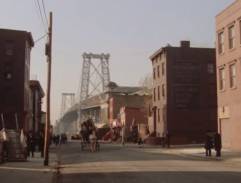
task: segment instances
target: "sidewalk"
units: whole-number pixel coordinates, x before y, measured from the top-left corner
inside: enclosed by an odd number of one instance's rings
[[[33,158],[28,158],[28,162],[8,162],[1,164],[0,165],[0,182],[7,183],[31,183],[35,182],[36,183],[54,183],[56,169],[55,169],[57,165],[57,158],[55,154],[50,152],[49,157],[49,166],[43,166],[43,158],[40,157],[40,153],[35,153],[35,157]]]
[[[205,150],[201,144],[193,145],[184,145],[172,146],[169,148],[164,148],[161,146],[147,145],[145,144],[141,149],[146,152],[160,154],[168,154],[180,156],[188,158],[191,158],[199,160],[210,161],[221,161],[231,163],[237,163],[241,164],[241,152],[233,151],[226,149],[222,149],[221,154],[222,156],[219,158],[215,157],[216,153],[214,149],[212,149],[212,156],[210,157],[206,157],[205,154]],[[135,144],[126,144],[125,146],[130,148],[134,148],[139,147]]]
[[[220,160],[218,161],[236,162],[240,162],[241,164],[241,152],[236,152],[225,149],[222,150],[222,155],[219,159],[215,156],[216,154],[215,150],[212,150],[212,156],[210,157],[206,157],[205,154],[205,149],[202,147],[179,147],[181,148],[176,147],[172,147],[170,148],[163,148],[162,151],[163,153],[179,155],[196,158],[204,160],[215,161]]]
[[[186,157],[191,158],[199,159],[209,161],[223,161],[233,163],[233,162],[240,163],[241,163],[241,152],[233,151],[226,149],[222,149],[221,155],[223,156],[219,157],[216,157],[216,152],[213,148],[212,151],[212,156],[210,157],[206,157],[205,153],[205,149],[200,145],[193,146],[189,145],[191,146],[175,146],[168,148],[159,148],[161,151],[163,153],[177,155]]]

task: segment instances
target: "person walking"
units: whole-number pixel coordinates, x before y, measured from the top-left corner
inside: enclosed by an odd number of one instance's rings
[[[34,157],[35,147],[36,144],[35,139],[32,133],[30,132],[27,137],[27,145],[28,149],[27,147],[28,151],[28,156]]]
[[[82,138],[83,142],[86,143],[89,141],[89,137],[88,130],[86,122],[82,122],[84,123],[81,125],[81,133],[80,131]]]
[[[44,157],[44,135],[41,131],[40,135],[39,144],[39,150],[41,153],[41,157]]]
[[[168,148],[170,148],[170,135],[168,131],[167,131],[165,135],[165,146]]]
[[[210,135],[208,134],[206,134],[205,145],[204,147],[205,149],[206,156],[211,156],[211,151],[213,144],[212,143],[212,139]]]
[[[216,157],[221,157],[221,150],[222,146],[221,141],[221,135],[218,133],[216,133],[214,137],[214,146],[216,153]]]

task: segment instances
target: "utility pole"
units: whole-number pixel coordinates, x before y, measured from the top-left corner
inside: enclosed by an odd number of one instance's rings
[[[48,37],[48,38],[45,49],[45,54],[47,57],[47,82],[46,107],[46,117],[45,132],[44,151],[44,166],[48,166],[49,162],[49,149],[50,131],[50,100],[51,82],[51,71],[52,53],[52,12],[50,12],[49,18]]]

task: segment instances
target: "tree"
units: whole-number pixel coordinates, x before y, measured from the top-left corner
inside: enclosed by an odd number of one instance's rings
[[[150,73],[148,74],[142,78],[140,79],[138,84],[140,84],[138,85],[144,87],[142,88],[146,88],[150,90],[151,90],[153,86],[153,81],[152,74]]]

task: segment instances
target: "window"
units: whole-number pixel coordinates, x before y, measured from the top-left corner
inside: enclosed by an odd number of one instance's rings
[[[210,63],[207,65],[208,74],[209,73],[210,74],[214,74],[214,65]]]
[[[6,41],[5,44],[5,54],[9,56],[12,56],[14,53],[14,42],[12,41]]]
[[[236,87],[236,68],[235,64],[231,64],[233,65],[230,65],[229,70],[230,68],[230,87],[232,88]]]
[[[225,72],[224,68],[220,68],[219,71],[219,88],[220,90],[224,90],[225,88]]]
[[[165,97],[165,85],[163,83],[162,88],[162,96]]]
[[[157,90],[158,94],[158,100],[160,100],[160,86],[158,86],[158,92]]]
[[[160,66],[158,64],[157,69],[157,77],[160,78]]]
[[[239,28],[240,40],[240,45],[241,43],[241,19],[239,22]]]
[[[158,107],[158,122],[160,122],[160,109]]]
[[[153,98],[155,102],[156,100],[156,89],[154,87],[153,94]]]
[[[153,79],[157,78],[156,77],[155,68],[153,68]]]
[[[230,26],[228,29],[229,43],[229,49],[230,49],[234,48],[235,44],[235,34],[234,25]]]
[[[6,80],[11,80],[12,78],[12,73],[10,72],[6,72],[5,75],[4,75]]]
[[[224,51],[224,32],[220,32],[219,34],[218,32],[218,50],[219,54],[222,54]]]
[[[162,75],[166,74],[165,73],[165,63],[162,63]]]

